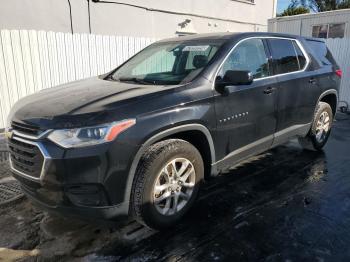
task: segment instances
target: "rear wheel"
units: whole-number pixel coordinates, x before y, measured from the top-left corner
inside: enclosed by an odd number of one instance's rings
[[[331,108],[329,104],[324,102],[319,102],[316,109],[313,122],[310,130],[307,136],[302,138],[299,138],[299,142],[304,149],[313,150],[321,150],[326,143],[329,137],[331,131],[331,127],[333,122],[333,113]]]
[[[198,192],[200,182],[203,178],[204,172],[203,162],[200,154],[194,146],[183,140],[171,139],[154,144],[146,151],[141,160],[137,170],[132,193],[132,199],[131,207],[136,220],[145,225],[156,229],[160,229],[174,225],[187,211],[193,204]]]

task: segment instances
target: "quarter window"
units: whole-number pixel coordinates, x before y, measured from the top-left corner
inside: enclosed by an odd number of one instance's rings
[[[272,53],[275,74],[283,74],[298,71],[304,68],[306,61],[305,57],[298,46],[295,41],[291,40],[283,39],[271,39],[269,40]]]
[[[249,39],[244,41],[235,48],[228,57],[224,63],[219,73],[219,77],[223,77],[228,70],[241,71],[250,71],[253,75],[255,80],[264,77],[269,76],[268,58],[266,54],[264,43],[261,39]]]
[[[329,65],[336,64],[336,62],[333,57],[329,50],[324,42],[317,41],[311,40],[307,40],[307,42],[310,48],[314,53],[320,60],[323,65]]]

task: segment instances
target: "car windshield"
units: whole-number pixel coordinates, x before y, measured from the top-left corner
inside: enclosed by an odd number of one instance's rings
[[[192,81],[205,67],[211,60],[222,44],[222,42],[197,41],[193,43],[180,42],[176,42],[158,43],[151,45],[136,55],[114,72],[109,78],[116,81],[138,83],[138,84],[161,85],[174,85],[186,83]]]

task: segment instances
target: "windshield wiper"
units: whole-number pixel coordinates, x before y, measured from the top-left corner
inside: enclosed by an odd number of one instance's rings
[[[118,81],[124,82],[122,81],[129,82],[133,82],[141,84],[155,84],[155,81],[151,80],[142,79],[134,77],[121,77],[123,78],[119,78]]]
[[[112,73],[110,76],[109,74],[106,78],[105,76],[105,80],[108,80],[117,81],[116,77],[115,79],[113,74]]]

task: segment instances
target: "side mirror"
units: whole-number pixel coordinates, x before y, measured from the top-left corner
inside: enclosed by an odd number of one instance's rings
[[[221,89],[227,86],[232,85],[248,85],[252,83],[253,81],[253,76],[251,72],[249,71],[232,70],[228,70],[225,74],[223,78],[224,79],[217,79],[215,85]]]

